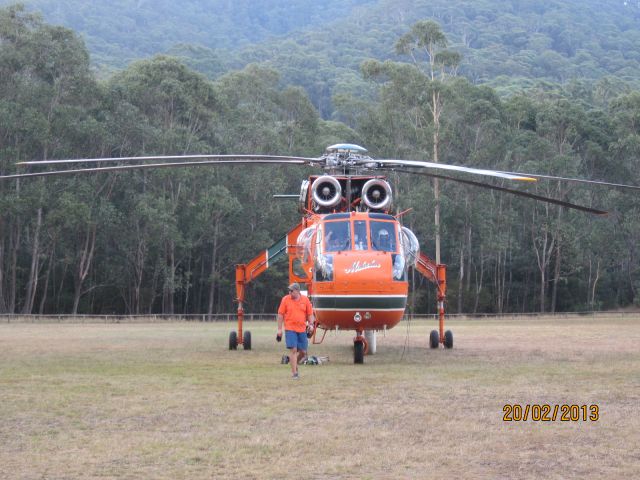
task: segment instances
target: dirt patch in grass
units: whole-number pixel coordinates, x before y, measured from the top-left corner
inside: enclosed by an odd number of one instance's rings
[[[423,322],[403,323],[378,339],[378,354],[366,357],[364,365],[353,365],[352,333],[329,333],[323,345],[313,347],[312,353],[331,357],[329,365],[301,367],[301,380],[291,381],[288,367],[278,364],[284,347],[274,341],[275,325],[262,322],[246,325],[252,331],[254,351],[228,351],[227,337],[234,324],[156,324],[60,325],[0,324],[0,478],[321,478],[422,478],[450,476],[465,478],[632,478],[640,475],[640,350],[640,316],[622,318],[459,320],[448,323],[455,336],[454,350],[428,350],[428,332],[434,325]],[[597,422],[503,422],[504,404],[598,404],[601,416]]]

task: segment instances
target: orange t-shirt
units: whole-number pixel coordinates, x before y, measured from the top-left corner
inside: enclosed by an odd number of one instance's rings
[[[306,323],[308,316],[312,314],[312,304],[306,296],[301,294],[299,299],[295,300],[289,295],[284,296],[278,310],[278,314],[282,315],[284,319],[284,326],[285,330],[289,330],[297,332],[304,332],[306,329]]]

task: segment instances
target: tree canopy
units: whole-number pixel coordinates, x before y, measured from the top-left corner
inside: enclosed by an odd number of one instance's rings
[[[280,70],[275,62],[249,63],[211,79],[174,57],[160,55],[136,61],[105,79],[93,72],[88,51],[78,35],[15,6],[0,9],[0,174],[14,173],[16,161],[53,158],[188,153],[247,153],[319,155],[327,145],[341,141],[361,142],[374,156],[430,160],[434,150],[433,84],[430,71],[410,58],[411,45],[423,49],[425,36],[435,24],[429,17],[387,36],[386,55],[374,56],[375,50],[358,50],[357,69],[348,74],[352,85],[331,96],[333,119],[325,120],[306,84],[291,79],[314,78],[324,64],[299,53],[291,70]],[[234,311],[234,265],[246,261],[278,239],[299,220],[295,204],[271,199],[273,193],[297,193],[308,170],[279,167],[223,167],[119,173],[0,182],[0,312],[145,313],[209,313]],[[474,312],[553,311],[621,308],[640,304],[639,196],[616,190],[540,181],[528,191],[610,210],[609,217],[600,218],[475,187],[444,183],[441,198],[442,259],[449,267],[449,311]],[[432,57],[440,72],[461,66],[438,90],[445,103],[438,120],[439,161],[514,171],[589,178],[640,185],[640,93],[613,76],[596,81],[542,82],[502,95],[503,91],[459,73],[475,65],[455,40],[442,44]],[[397,210],[414,209],[402,218],[417,235],[426,254],[434,255],[433,185],[424,177],[393,175]],[[273,311],[286,280],[286,270],[280,266],[253,284],[247,311]],[[413,284],[411,304],[416,313],[434,310],[434,293],[417,278]],[[544,15],[550,5],[510,2],[534,16]],[[476,17],[489,18],[491,12],[476,5]],[[443,22],[442,32],[450,38],[452,23]],[[566,2],[551,5],[562,11]]]

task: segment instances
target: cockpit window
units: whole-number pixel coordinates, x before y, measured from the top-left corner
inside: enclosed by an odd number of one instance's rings
[[[337,221],[335,222],[328,222],[324,224],[325,236],[325,252],[337,252],[351,249],[350,221]]]
[[[370,220],[371,236],[371,242],[373,250],[392,252],[396,252],[396,239],[395,224],[391,222],[385,222]]]
[[[367,234],[367,230],[366,221],[360,220],[355,220],[354,223],[354,246],[355,250],[368,250]]]

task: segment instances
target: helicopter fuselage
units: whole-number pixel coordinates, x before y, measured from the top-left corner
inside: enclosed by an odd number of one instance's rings
[[[346,212],[317,216],[312,224],[300,234],[298,246],[305,269],[309,272],[308,293],[312,301],[318,326],[325,329],[380,330],[393,327],[402,319],[406,305],[408,288],[407,275],[407,242],[403,240],[403,230],[398,220],[389,214],[362,212]]]

